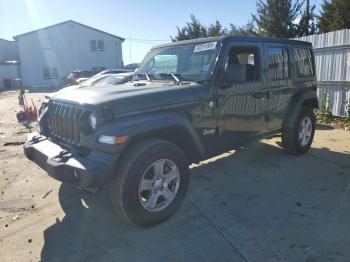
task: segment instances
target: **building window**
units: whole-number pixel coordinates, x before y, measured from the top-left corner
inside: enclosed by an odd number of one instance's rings
[[[54,79],[58,78],[58,72],[56,67],[44,67],[43,70],[43,75],[44,79]]]
[[[91,51],[103,51],[105,50],[104,41],[105,40],[91,40],[90,43],[90,47]]]
[[[303,77],[314,76],[315,74],[314,65],[313,61],[312,50],[308,48],[295,48],[294,50],[294,54],[296,65],[298,77]]]
[[[288,79],[289,77],[289,69],[288,56],[288,52],[287,48],[283,47],[269,47],[268,50],[268,59],[269,79],[272,80],[277,80]]]
[[[42,39],[41,42],[42,48],[45,49],[52,49],[52,39],[48,38],[44,39]]]

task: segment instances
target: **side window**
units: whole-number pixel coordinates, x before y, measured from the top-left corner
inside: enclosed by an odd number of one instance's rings
[[[225,69],[234,71],[239,70],[243,74],[242,79],[244,80],[239,82],[245,82],[258,81],[260,78],[260,74],[259,70],[260,66],[260,62],[259,47],[241,47],[237,46],[231,48],[228,55],[225,66]]]
[[[58,78],[58,72],[56,67],[44,67],[43,70],[43,75],[44,79],[53,79]]]
[[[313,59],[312,50],[308,48],[295,48],[293,52],[297,70],[297,73],[298,77],[303,77],[314,76],[315,74]]]
[[[50,38],[44,38],[46,39],[41,39],[41,44],[43,49],[50,49],[54,48],[52,46],[52,39]]]
[[[289,57],[287,48],[283,47],[269,47],[268,50],[268,55],[267,59],[268,65],[268,71],[269,79],[272,80],[279,80],[288,79],[289,77]]]

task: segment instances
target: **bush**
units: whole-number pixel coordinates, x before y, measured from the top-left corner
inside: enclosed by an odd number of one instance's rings
[[[319,110],[316,111],[316,117],[318,122],[323,123],[329,124],[334,118],[329,108],[329,96],[328,92],[326,92],[321,102],[321,106]]]

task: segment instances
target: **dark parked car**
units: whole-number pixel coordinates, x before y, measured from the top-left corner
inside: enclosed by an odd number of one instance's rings
[[[314,58],[311,43],[285,39],[250,37],[218,37],[177,42],[155,47],[147,54],[132,81],[119,86],[85,87],[52,97],[39,118],[40,133],[32,134],[24,146],[25,155],[44,169],[51,176],[61,181],[75,185],[84,190],[95,191],[105,185],[110,185],[112,204],[119,214],[142,226],[154,225],[170,217],[177,209],[185,196],[189,181],[189,165],[242,145],[248,141],[265,138],[277,133],[282,133],[282,144],[288,154],[305,154],[311,146],[315,130],[315,118],[313,110],[318,107]]]
[[[138,68],[139,64],[140,63],[130,63],[132,64],[125,65],[124,68],[125,69],[129,70],[134,71]]]
[[[94,85],[99,86],[114,85],[118,85],[123,84],[132,80],[134,73],[132,72],[128,72],[126,73],[121,73],[113,74],[101,75],[104,76],[104,77],[95,82]]]
[[[102,71],[92,70],[75,70],[66,77],[66,81],[65,85],[67,86],[69,85],[73,85],[77,84],[76,80],[80,78],[88,78],[101,72]]]
[[[126,73],[131,72],[133,71],[126,69],[109,69],[102,71],[96,75],[114,74]]]

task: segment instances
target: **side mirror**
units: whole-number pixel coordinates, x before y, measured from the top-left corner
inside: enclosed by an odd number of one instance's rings
[[[242,64],[232,64],[227,66],[225,74],[225,80],[228,82],[244,82],[246,78],[246,65]]]

